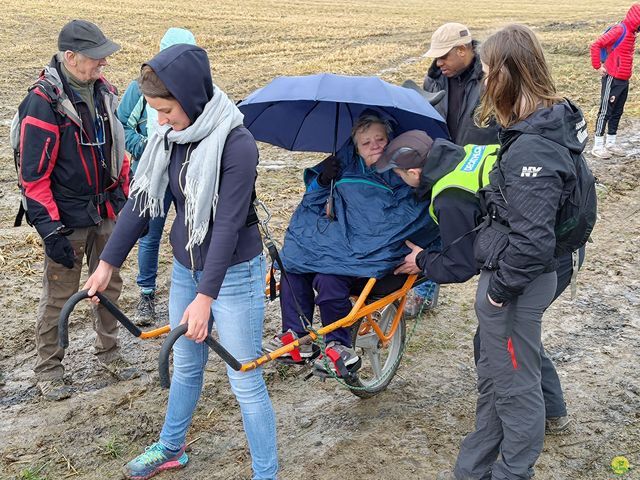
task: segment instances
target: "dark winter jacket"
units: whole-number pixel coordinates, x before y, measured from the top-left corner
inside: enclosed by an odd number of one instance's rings
[[[453,142],[460,145],[472,144],[485,145],[497,143],[498,131],[494,123],[487,128],[476,127],[474,120],[474,112],[480,100],[483,77],[482,66],[479,55],[475,53],[472,70],[466,81],[462,108],[458,116],[457,133],[456,138],[452,138]],[[447,120],[449,111],[449,83],[458,79],[450,79],[444,75],[434,59],[424,80],[423,89],[429,92],[435,92],[443,90],[447,93],[444,97],[434,108]],[[473,46],[475,51],[479,44],[474,41]]]
[[[475,238],[473,230],[481,221],[483,214],[478,200],[474,194],[461,189],[449,188],[437,195],[433,205],[438,221],[441,244],[439,249],[426,249],[419,253],[416,259],[417,264],[427,278],[439,284],[458,283],[465,282],[479,272],[473,253],[473,245]],[[441,178],[453,170],[465,156],[465,150],[461,147],[440,139],[434,143],[427,158],[416,193],[421,200],[430,201],[432,186]]]
[[[391,170],[378,174],[374,167],[367,167],[362,158],[356,154],[352,143],[348,143],[337,155],[340,163],[340,173],[334,184],[333,196],[334,220],[329,220],[325,213],[325,207],[330,191],[328,187],[318,186],[314,176],[320,173],[320,165],[305,171],[305,182],[309,187],[292,217],[286,232],[282,253],[283,264],[288,271],[301,274],[314,272],[355,277],[370,277],[381,278],[394,269],[409,251],[404,242],[408,238],[421,245],[425,245],[437,235],[437,229],[428,214],[429,203],[417,201],[410,188]]]
[[[441,238],[441,249],[433,250],[426,249],[419,253],[416,259],[416,263],[426,277],[440,284],[457,283],[465,282],[478,273],[478,267],[474,255],[474,243],[477,233],[473,231],[483,220],[484,214],[476,195],[462,189],[450,188],[440,193],[433,201]],[[557,271],[558,283],[556,298],[569,285],[572,273],[572,254],[567,254],[560,257]],[[449,165],[446,169],[451,170],[464,154],[464,150],[448,160],[437,154],[437,149],[432,149],[428,160],[438,160],[439,165]],[[429,195],[434,176],[429,174],[421,176],[421,184],[418,189],[421,197]],[[584,258],[585,252],[583,247],[580,251],[580,266]],[[454,152],[447,152],[448,156]]]
[[[541,274],[555,270],[558,264],[554,254],[556,240],[554,230],[558,210],[576,185],[576,169],[571,152],[579,154],[583,151],[587,139],[586,124],[581,111],[567,100],[549,108],[539,109],[526,119],[500,133],[501,152],[498,162],[490,174],[490,185],[480,191],[481,199],[491,217],[509,228],[503,242],[492,227],[487,227],[481,230],[476,239],[475,245],[477,257],[483,268],[493,270],[488,292],[492,299],[497,302],[509,301],[520,294],[527,285]]]
[[[635,43],[637,34],[640,27],[640,4],[633,4],[622,22],[618,24],[600,36],[590,47],[591,62],[594,69],[599,69],[601,65],[600,53],[602,48],[609,52],[604,65],[608,75],[621,80],[627,80],[632,76],[633,68],[633,59],[635,51]],[[615,49],[611,50],[613,46],[624,33],[624,37]]]
[[[203,272],[197,291],[213,298],[217,297],[228,267],[251,259],[262,252],[262,243],[257,226],[246,226],[255,181],[258,158],[258,150],[251,133],[242,125],[229,132],[222,154],[219,199],[215,218],[202,244],[190,250],[186,250],[187,232],[185,224],[185,198],[181,185],[185,184],[186,167],[189,152],[196,148],[197,144],[173,144],[169,168],[169,187],[175,199],[176,216],[171,229],[170,239],[175,258],[186,267]],[[149,63],[193,122],[202,112],[204,107],[214,94],[208,59],[204,50],[194,46],[176,45],[160,52]],[[115,267],[121,265],[149,220],[148,216],[142,216],[131,199],[123,210],[113,233],[100,258]],[[183,78],[189,78],[190,82],[184,82]]]
[[[89,107],[70,86],[62,71],[60,59],[54,55],[50,64],[42,73],[39,82],[28,94],[19,106],[18,117],[20,124],[19,138],[20,174],[26,200],[28,218],[43,238],[63,225],[72,228],[88,227],[98,224],[104,219],[114,219],[125,203],[128,194],[129,162],[125,154],[123,129],[115,114],[117,107],[117,92],[103,77],[94,83],[94,100],[99,120],[94,123]],[[96,145],[103,139],[96,139],[97,135],[104,136],[104,145]]]

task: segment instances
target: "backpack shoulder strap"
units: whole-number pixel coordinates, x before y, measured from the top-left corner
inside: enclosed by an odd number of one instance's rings
[[[499,149],[497,153],[497,157],[495,163],[495,169],[498,175],[498,178],[500,191],[504,198],[503,190],[506,185],[506,180],[502,171],[501,167],[501,163],[502,157],[506,152],[511,145],[517,140],[521,134],[520,132],[514,132],[510,134],[510,138],[505,143],[501,144]]]

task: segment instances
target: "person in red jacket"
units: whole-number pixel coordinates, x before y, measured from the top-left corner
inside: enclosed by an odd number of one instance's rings
[[[601,158],[609,158],[613,155],[626,156],[625,150],[616,144],[616,136],[619,122],[623,112],[629,89],[629,80],[632,74],[636,36],[640,27],[640,3],[633,3],[622,22],[605,31],[590,47],[591,61],[593,68],[599,71],[602,77],[601,100],[596,122],[594,145],[592,152],[594,156]],[[607,128],[606,143],[604,136],[605,128]],[[606,60],[601,60],[606,55]]]
[[[64,349],[58,345],[58,320],[63,304],[78,291],[84,257],[90,273],[97,267],[100,255],[114,227],[116,217],[128,199],[129,163],[125,154],[124,131],[116,116],[117,90],[103,77],[102,70],[108,64],[107,59],[121,47],[106,37],[98,26],[85,20],[72,20],[63,27],[58,36],[57,52],[20,105],[12,130],[15,135],[19,134],[19,172],[27,218],[42,239],[45,253],[42,294],[36,318],[36,340],[37,360],[34,370],[42,396],[50,400],[61,400],[71,395],[73,389],[64,382]],[[119,354],[118,320],[101,306],[95,309],[94,329],[97,334],[94,351],[98,359],[110,372],[119,376],[119,370],[133,369]],[[116,273],[104,292],[110,300],[117,301],[122,287],[121,277]]]

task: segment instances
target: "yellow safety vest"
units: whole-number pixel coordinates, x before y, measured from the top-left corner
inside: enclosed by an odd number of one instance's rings
[[[434,206],[434,199],[444,190],[450,188],[458,188],[474,194],[481,188],[489,183],[489,173],[496,162],[499,145],[495,144],[487,145],[476,145],[470,144],[464,146],[465,156],[463,160],[457,165],[455,169],[437,181],[434,185],[432,189],[431,203],[429,208],[429,212],[434,221],[438,224],[438,219],[435,213]]]

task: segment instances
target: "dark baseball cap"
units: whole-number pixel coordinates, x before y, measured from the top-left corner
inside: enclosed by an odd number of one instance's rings
[[[387,171],[393,168],[409,169],[410,168],[422,168],[430,151],[434,141],[423,131],[417,130],[410,130],[398,136],[389,143],[381,156],[375,164],[376,170],[380,173]]]
[[[75,19],[66,24],[60,32],[58,39],[58,49],[63,52],[68,50],[80,53],[90,58],[97,60],[111,55],[121,48],[120,46],[106,37],[98,26],[88,21]]]

